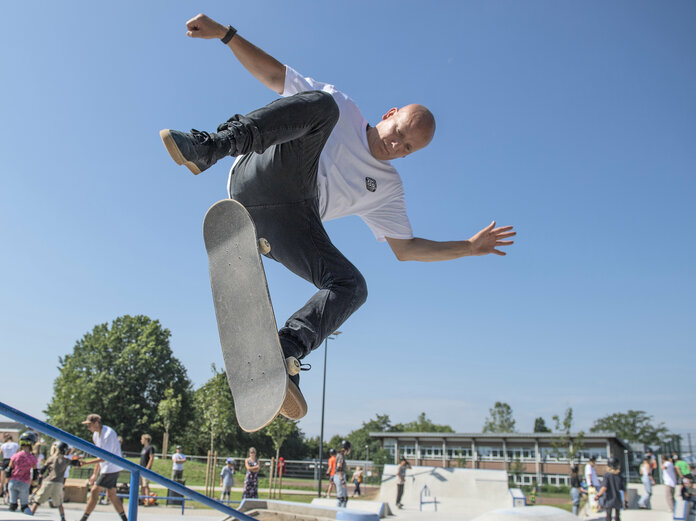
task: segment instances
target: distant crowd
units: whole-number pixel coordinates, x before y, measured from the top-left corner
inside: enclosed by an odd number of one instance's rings
[[[582,495],[587,495],[588,501],[587,506],[591,513],[606,511],[606,521],[612,520],[612,514],[616,521],[620,521],[620,510],[628,505],[625,493],[626,484],[621,472],[620,461],[614,457],[608,459],[608,470],[600,482],[596,469],[596,457],[592,456],[584,468],[584,476],[579,476],[579,466],[572,466],[570,478],[573,513],[578,515]],[[693,473],[688,462],[680,458],[677,453],[661,455],[662,482],[665,487],[665,496],[668,512],[675,512],[675,494],[683,500],[687,518],[696,503],[693,487]],[[643,491],[638,502],[639,509],[651,509],[651,499],[655,482],[655,476],[658,470],[658,460],[649,448],[645,453],[639,468]]]
[[[27,515],[33,515],[39,506],[47,502],[60,511],[61,521],[66,521],[63,507],[64,485],[72,467],[94,467],[87,482],[90,488],[86,506],[80,521],[87,521],[102,496],[106,497],[123,521],[128,520],[117,490],[119,474],[124,468],[100,458],[87,459],[65,443],[55,441],[46,455],[43,441],[38,433],[26,430],[15,442],[11,434],[4,433],[0,447],[2,454],[2,466],[0,470],[0,480],[1,500],[8,505],[10,511],[20,511]],[[330,485],[326,496],[335,488],[339,506],[345,506],[348,501],[346,456],[350,453],[350,442],[344,440],[339,451],[332,450],[329,466]],[[117,456],[122,456],[122,439],[113,428],[103,424],[101,415],[90,413],[82,423],[92,435],[92,440],[95,445]],[[245,476],[243,486],[242,498],[258,498],[258,477],[261,467],[255,447],[250,447],[244,462]],[[234,459],[228,457],[220,475],[221,501],[230,502],[236,468]],[[141,441],[140,466],[150,470],[156,457],[150,434],[142,434]],[[183,482],[186,459],[182,446],[178,446],[172,456],[172,480]],[[153,504],[156,497],[150,489],[150,481],[146,475],[140,475],[140,504]],[[359,495],[362,481],[362,469],[358,467],[353,473],[354,495]],[[285,468],[284,461],[281,457],[278,463],[278,474],[283,475]]]

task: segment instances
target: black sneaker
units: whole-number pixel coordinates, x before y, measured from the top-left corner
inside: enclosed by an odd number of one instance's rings
[[[221,135],[198,131],[194,129],[189,133],[168,129],[160,130],[160,136],[167,150],[172,158],[177,164],[186,166],[192,173],[196,175],[204,171],[213,165],[221,158],[229,154],[229,143],[225,143],[226,139]]]

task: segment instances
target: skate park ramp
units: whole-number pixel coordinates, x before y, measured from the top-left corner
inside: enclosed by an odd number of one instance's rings
[[[354,521],[379,521],[380,517],[377,513],[355,510],[348,508],[339,508],[335,506],[326,506],[277,500],[251,499],[242,499],[239,510],[244,513],[263,521],[329,521],[333,520]]]
[[[578,517],[568,512],[555,507],[545,506],[535,506],[531,507],[500,509],[491,511],[476,517],[473,521],[577,521]]]
[[[466,514],[469,519],[477,515],[497,509],[512,508],[512,497],[508,489],[508,477],[506,471],[475,469],[460,469],[419,466],[415,466],[407,470],[403,496],[401,501],[405,510],[420,510],[421,493],[426,486],[429,490],[429,497],[424,497],[425,502],[436,500],[437,504],[427,503],[422,505],[423,512],[432,512],[437,507],[437,512],[448,512]],[[378,500],[390,504],[395,511],[397,465],[385,465]]]

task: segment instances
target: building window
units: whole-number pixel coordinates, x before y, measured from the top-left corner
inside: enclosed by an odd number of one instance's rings
[[[403,445],[399,447],[400,451],[400,455],[403,457],[410,458],[415,458],[416,456],[415,446],[413,445]]]
[[[592,447],[590,448],[586,448],[581,452],[579,453],[583,461],[589,460],[591,456],[595,456],[598,460],[602,460],[607,461],[607,454],[606,447]]]
[[[449,459],[466,458],[471,458],[472,453],[470,445],[469,447],[447,447],[447,455]]]
[[[493,459],[492,452],[493,454],[493,448],[489,446],[478,446],[477,448],[477,452],[480,459],[485,460],[489,460]]]
[[[442,446],[421,446],[421,458],[442,458]]]
[[[534,448],[512,447],[507,449],[508,459],[510,460],[531,461],[535,461],[536,456]]]

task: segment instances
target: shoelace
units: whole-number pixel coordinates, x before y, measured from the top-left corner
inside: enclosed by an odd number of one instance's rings
[[[213,144],[212,140],[209,133],[205,131],[199,131],[195,129],[191,129],[191,133],[198,141],[199,139],[199,144],[205,145],[206,144]]]

